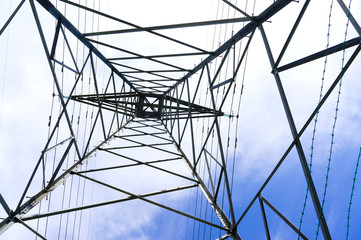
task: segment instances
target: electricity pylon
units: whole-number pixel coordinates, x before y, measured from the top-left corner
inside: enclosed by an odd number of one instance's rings
[[[139,200],[185,217],[220,231],[220,239],[243,239],[237,228],[254,204],[259,201],[266,238],[270,239],[271,235],[265,209],[265,204],[300,238],[307,239],[304,233],[265,197],[264,190],[292,149],[296,151],[312,202],[324,239],[332,239],[300,138],[342,78],[360,51],[360,40],[361,28],[342,0],[337,1],[358,36],[286,64],[280,65],[311,1],[277,0],[264,8],[258,15],[250,15],[229,1],[223,0],[223,4],[243,17],[148,27],[139,26],[95,9],[68,0],[60,1],[65,6],[122,24],[122,28],[114,30],[100,29],[91,32],[83,31],[73,18],[64,14],[50,0],[22,0],[1,30],[1,35],[24,4],[29,4],[34,18],[53,80],[55,90],[53,95],[58,101],[60,111],[58,116],[49,121],[49,136],[26,186],[14,209],[10,207],[5,198],[1,196],[0,201],[8,216],[0,224],[0,234],[16,223],[24,225],[40,238],[46,239],[45,235],[27,223],[33,220],[46,219],[56,216],[68,216],[72,213],[133,200]],[[255,34],[260,34],[288,123],[293,138],[272,172],[257,191],[249,204],[240,215],[236,210],[233,184],[234,164],[228,158],[228,148],[230,140],[237,142],[237,137],[225,137],[227,130],[238,131],[231,122],[237,122],[240,116],[232,109],[233,97],[237,91],[242,93],[241,75]],[[283,72],[332,54],[356,47],[348,60],[299,130],[296,126],[280,76]],[[38,213],[31,212],[41,203],[55,197],[55,191],[71,182],[76,181],[101,186],[104,192],[114,191],[120,194],[116,199],[96,202],[78,201],[76,206],[68,205],[56,210],[40,209]],[[139,193],[117,186],[116,175],[107,178],[108,173],[141,166],[170,176],[179,186]],[[161,30],[195,28],[217,25],[236,25],[233,33],[214,50],[210,51],[163,34]],[[116,40],[107,41],[107,37],[135,33],[146,34],[187,49],[193,52],[173,52],[148,55],[118,46]],[[199,189],[207,205],[206,209],[216,215],[197,216],[152,198],[169,193]],[[273,53],[265,29],[273,17],[287,11],[287,7],[297,4],[297,17],[277,58]],[[44,23],[39,16],[39,9],[44,10],[54,18],[56,23],[51,34],[45,32]],[[179,58],[186,59],[196,56],[204,57],[191,68],[185,68],[170,60]],[[94,158],[99,159],[101,154],[104,158],[118,158],[122,161],[104,165],[98,160],[94,163]],[[63,187],[63,193],[58,193],[57,198],[75,196],[74,189]],[[156,66],[152,70],[135,63],[140,60]],[[81,112],[87,120],[84,127],[79,123],[81,117],[76,118],[76,112]],[[208,123],[208,129],[199,129],[196,125],[201,121]],[[174,168],[181,160],[188,172]],[[107,50],[119,53],[120,57],[108,56]],[[67,56],[59,60],[60,55]],[[50,158],[55,160],[50,164]],[[106,72],[101,76],[100,71]]]

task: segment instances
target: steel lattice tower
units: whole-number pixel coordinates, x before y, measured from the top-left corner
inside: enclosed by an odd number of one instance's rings
[[[69,239],[71,234],[79,239],[91,238],[93,227],[83,227],[92,221],[109,221],[104,209],[132,209],[133,213],[145,216],[144,206],[151,206],[186,220],[176,228],[194,232],[181,237],[196,239],[253,239],[257,238],[274,239],[276,225],[287,229],[283,239],[290,237],[308,239],[314,236],[315,223],[319,223],[316,238],[331,239],[337,230],[330,225],[324,205],[330,166],[329,162],[323,196],[323,181],[312,171],[313,139],[311,158],[304,146],[312,134],[312,125],[316,123],[319,112],[340,89],[342,80],[347,77],[347,71],[352,68],[360,50],[361,29],[358,23],[360,13],[342,0],[332,1],[329,16],[315,16],[313,2],[288,0],[242,3],[236,1],[218,0],[218,12],[232,12],[234,17],[228,15],[209,20],[185,21],[180,23],[166,22],[152,26],[129,22],[116,14],[116,8],[122,6],[123,2],[109,4],[107,12],[99,1],[79,1],[21,0],[1,24],[0,39],[20,14],[26,12],[31,14],[43,50],[42,55],[53,88],[51,110],[46,141],[37,157],[28,156],[34,168],[21,178],[27,180],[15,204],[9,201],[5,191],[1,189],[0,201],[5,214],[0,223],[0,234],[5,234],[15,225],[22,226],[39,239]],[[287,131],[277,154],[261,157],[270,158],[266,176],[254,185],[241,179],[242,171],[248,171],[240,148],[247,149],[249,145],[241,143],[262,130],[255,126],[254,132],[248,131],[241,102],[246,101],[251,112],[264,92],[274,92],[278,99],[270,99],[268,109],[271,114],[280,114],[285,127],[281,129],[268,120],[270,115],[262,111],[256,118],[268,126],[264,137],[276,140],[255,155],[267,154],[267,149],[278,148],[276,134]],[[337,9],[348,27],[337,40],[318,45],[308,42],[310,37],[317,42],[318,35],[297,39],[305,31],[313,29],[307,19],[311,18],[314,24],[331,19],[332,8]],[[312,103],[308,104],[308,90],[300,90],[304,95],[295,101],[298,92],[290,89],[290,80],[300,84],[300,89],[309,83],[304,79],[316,81],[312,68],[321,66],[334,57],[342,58],[342,66],[332,70],[331,80],[319,90],[318,83]],[[219,34],[219,43],[213,43],[213,47],[203,48],[199,36],[211,28],[215,28],[212,41]],[[256,96],[250,101],[244,94],[247,88],[245,81],[254,82],[267,76],[267,81],[252,94]],[[299,220],[304,193],[307,188],[305,204],[309,195],[307,210],[311,212],[313,225],[305,224],[303,218],[306,205]],[[280,181],[283,166],[292,160],[298,167]],[[295,102],[306,102],[309,108],[300,115],[290,105]],[[303,198],[293,206],[282,197],[298,193]],[[302,188],[292,184],[293,178],[302,180]],[[318,4],[328,10],[330,2]],[[335,134],[332,130],[331,154]],[[137,6],[144,11],[152,11],[144,6]],[[165,14],[173,11],[163,8]],[[179,202],[188,202],[188,208]],[[240,135],[243,125],[247,129]],[[121,212],[115,219],[123,217]],[[338,111],[338,97],[335,120]]]

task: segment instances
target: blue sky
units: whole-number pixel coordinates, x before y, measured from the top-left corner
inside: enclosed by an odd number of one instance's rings
[[[54,117],[59,110],[59,101],[52,97],[53,83],[28,2],[26,2],[7,30],[0,37],[0,98],[0,192],[11,208],[15,208],[20,195],[47,139],[49,115],[53,105]],[[236,98],[240,96],[243,77],[244,85],[237,126],[236,117],[230,124],[230,148],[226,149],[228,118],[222,117],[221,123],[223,147],[229,152],[228,159],[234,167],[233,200],[237,220],[241,215],[292,141],[292,137],[261,38],[261,33],[256,31],[247,58],[247,67],[245,73],[240,73],[236,81]],[[345,239],[348,210],[352,184],[361,143],[359,133],[361,129],[359,65],[361,57],[357,57],[343,78],[336,123],[334,122],[338,85],[321,110],[318,119],[314,144],[312,174],[320,201],[323,196],[327,166],[330,156],[332,128],[335,123],[331,161],[324,212],[333,239]],[[218,237],[218,230],[210,228],[141,201],[137,200],[82,212],[85,227],[79,235],[80,239],[171,239],[205,239]],[[201,1],[182,1],[175,3],[160,0],[155,2],[143,1],[142,5],[110,1],[101,6],[102,10],[142,26],[162,25],[166,19],[170,23],[188,22],[230,17],[241,17],[220,1],[205,2]],[[298,228],[306,190],[306,184],[297,154],[294,148],[261,194]],[[297,129],[300,130],[318,102],[325,60],[323,58],[280,74]],[[287,63],[325,48],[327,43],[330,1],[318,3],[314,1],[310,5],[280,65]],[[111,172],[96,175],[101,179],[122,186],[127,190],[141,193],[179,186],[190,182],[140,168],[122,172]],[[264,26],[273,54],[277,56],[304,1],[292,3]],[[183,38],[206,49],[214,49],[230,36],[230,29],[209,27],[198,30],[164,32],[170,36]],[[238,231],[243,239],[266,239],[258,199],[238,227]],[[196,189],[152,198],[173,207],[193,214],[195,203],[205,205],[206,201]],[[112,36],[101,40],[125,42],[124,46],[132,50],[143,50],[147,54],[165,51],[174,46],[157,42],[151,37],[144,39]],[[359,223],[361,218],[360,179],[357,175],[350,217],[349,239],[361,239],[361,230]],[[343,42],[346,19],[338,4],[334,1],[333,5],[329,40],[330,46]],[[270,209],[266,207],[272,239],[294,239],[298,237]],[[87,196],[84,201],[93,202],[120,198],[125,196],[89,183],[86,189]],[[301,230],[311,239],[316,239],[317,219],[309,195]],[[342,52],[329,56],[327,61],[323,95],[342,67]],[[17,223],[3,234],[0,239],[21,239],[34,237],[33,233]],[[55,21],[37,5],[48,43],[52,41]],[[107,166],[118,161],[113,156],[99,152],[93,161],[89,161],[89,168]],[[306,158],[310,161],[313,120],[301,138]],[[0,11],[0,27],[19,2],[7,0]],[[53,240],[58,233],[59,217],[55,217],[50,220],[48,238]],[[201,146],[202,126],[209,127],[209,122],[200,120],[193,122],[196,126],[196,144]],[[159,151],[139,152],[126,153],[148,160],[159,158]],[[100,80],[104,86],[110,72],[99,61],[97,66]],[[247,12],[257,14],[274,1],[258,3],[254,10],[248,5]],[[186,166],[180,161],[168,166],[189,176]],[[351,12],[359,22],[361,8],[360,3],[352,2]],[[113,22],[100,19],[100,28],[114,29],[120,26]],[[230,108],[231,94],[224,108],[225,113],[238,111],[238,102]],[[183,144],[186,154],[191,155],[190,139],[187,134]],[[51,208],[61,205],[58,193],[54,191]],[[359,36],[350,24],[347,39]],[[179,64],[190,67],[200,62],[199,58]],[[59,139],[66,138],[69,133],[65,126],[59,134]],[[207,145],[217,157],[217,143]],[[70,19],[74,19],[74,10],[69,6],[67,13]],[[347,61],[355,48],[351,48],[344,53]],[[115,57],[118,53],[103,49],[107,55]],[[81,109],[78,105],[73,110],[84,114],[86,106]],[[127,143],[115,139],[108,146]],[[202,212],[200,216],[210,220],[210,212]],[[202,96],[201,104],[208,105],[210,100]],[[93,91],[90,86],[84,84],[85,91]],[[230,72],[222,72],[222,77],[226,79]],[[207,85],[203,82],[202,91],[207,92]],[[30,226],[36,227],[36,221],[29,221]],[[0,217],[5,217],[6,213],[1,208]],[[196,83],[199,74],[190,79]],[[82,182],[74,178],[74,182],[80,186]],[[64,71],[65,79],[72,75]],[[234,25],[235,32],[242,25]],[[90,79],[91,71],[84,73]],[[237,150],[233,149],[237,137]],[[79,56],[86,52],[79,49]],[[64,227],[65,217],[60,221]],[[44,227],[45,219],[39,224]],[[38,186],[30,191],[35,193]],[[318,239],[323,239],[321,231]],[[181,47],[172,50],[185,50]],[[91,31],[90,25],[85,32]],[[65,232],[60,235],[65,239]],[[60,67],[57,73],[61,76]],[[59,3],[62,12],[63,5]],[[218,222],[213,215],[213,221]]]

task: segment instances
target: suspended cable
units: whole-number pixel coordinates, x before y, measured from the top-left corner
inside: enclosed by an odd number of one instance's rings
[[[243,68],[242,79],[240,86],[241,86],[240,89],[239,93],[237,110],[237,114],[232,114],[236,117],[236,121],[234,141],[233,161],[232,166],[233,166],[232,170],[231,187],[231,193],[233,192],[234,178],[234,173],[236,156],[237,142],[238,141],[237,137],[238,133],[239,119],[240,109],[243,93],[244,84],[245,82],[246,70],[248,59],[248,49],[245,56],[244,70]],[[240,43],[239,52],[239,57],[238,61],[240,61],[241,54],[242,48],[242,42]],[[237,84],[236,80],[234,84],[233,96],[235,95]],[[248,0],[245,2],[245,6],[244,11],[247,12],[248,6]],[[245,25],[244,23],[243,26]]]
[[[204,134],[208,135],[210,124],[211,119],[207,117],[206,126],[207,124],[207,129],[205,132],[205,120],[203,117],[202,124],[202,130],[201,145],[203,145]],[[216,32],[217,28],[216,24],[214,27],[213,25],[213,29],[212,47],[210,48],[214,49]],[[205,95],[204,102],[204,106],[205,106],[209,107],[211,103],[208,100],[208,92],[207,90]],[[199,197],[202,202],[202,193],[203,192],[199,193],[197,188],[196,197],[196,207],[198,203],[198,199]],[[220,18],[219,17],[219,9],[220,1],[217,2],[216,15],[216,19]],[[210,226],[209,237],[211,239],[213,228],[211,227]],[[205,172],[206,164],[203,164],[203,177],[205,176]],[[209,187],[211,183],[209,182],[214,180],[210,179],[209,177],[207,183],[207,187]],[[211,222],[213,222],[213,211],[211,211]],[[211,160],[209,168],[211,169],[212,167],[212,162]],[[194,240],[195,229],[194,227],[193,232],[193,238]],[[206,210],[206,214],[205,212],[205,217],[207,218],[208,211]],[[198,225],[198,234],[200,230],[200,225]],[[208,78],[207,74],[204,74],[205,78],[206,79]],[[204,233],[207,226],[204,226],[204,229],[203,233]],[[198,169],[201,170],[200,165],[198,165]],[[208,35],[207,33],[207,38],[206,42],[208,42]],[[208,81],[206,80],[206,86],[208,85]],[[206,205],[206,209],[209,207],[210,206]],[[211,147],[214,144],[210,143]],[[203,235],[203,240],[205,237],[205,235]],[[213,136],[212,138],[212,142],[213,142]],[[203,80],[202,83],[203,85]],[[208,144],[209,146],[209,141]]]
[[[342,86],[342,82],[343,78],[341,78],[339,82],[339,86],[338,88],[336,104],[334,118],[333,127],[332,125],[331,139],[328,162],[327,169],[326,173],[324,190],[323,195],[321,206],[322,210],[324,207],[327,190],[329,175],[332,157],[334,141],[335,131],[338,115],[340,99]],[[345,33],[344,38],[344,42],[346,42],[348,30],[349,22],[349,18],[347,18]],[[342,58],[341,69],[343,69],[344,68],[345,50],[344,48]],[[320,223],[318,223],[316,234],[316,240],[318,237],[319,233]],[[349,5],[349,11],[351,4],[351,0],[350,0]]]
[[[231,62],[232,56],[228,56],[224,74],[224,78],[227,79],[227,74],[230,68],[231,68],[232,76],[233,80],[234,79],[235,71],[235,60],[236,56],[235,53],[236,49],[235,48],[235,44],[232,46],[233,50],[233,62],[232,60]],[[229,117],[228,122],[227,133],[227,137],[225,141],[226,143],[226,151],[222,154],[225,154],[225,165],[223,171],[227,171],[227,175],[230,168],[228,164],[228,156],[230,144],[229,145],[230,139],[230,135],[231,117]],[[229,179],[224,177],[223,185],[222,202],[222,209],[224,204],[226,194],[228,198],[232,197],[232,194],[228,195],[226,185],[228,180]],[[225,99],[228,95],[228,90],[226,94],[226,88],[231,87],[224,85],[221,97],[222,101],[225,101]],[[231,103],[229,107],[229,114],[232,112],[234,92],[233,93],[231,99]],[[227,7],[228,9],[227,14],[227,18],[229,18],[230,14],[230,10],[231,8],[228,4]],[[231,29],[231,37],[233,36],[234,28],[234,24],[232,24]],[[228,216],[231,216],[231,207],[229,206],[228,212]],[[224,39],[223,41],[225,42],[227,38],[226,34],[224,35]],[[233,16],[235,16],[236,12],[232,7],[233,11]],[[229,25],[225,25],[225,33],[227,33],[227,26]],[[222,118],[220,118],[219,124],[221,124],[222,120]],[[228,202],[233,200],[232,199],[228,199]],[[220,232],[220,238],[222,235],[220,230]],[[240,44],[241,46],[242,41],[241,39]],[[229,68],[229,63],[232,66],[230,67]],[[217,137],[221,138],[221,135]],[[230,167],[233,168],[233,166]]]
[[[51,105],[49,118],[48,125],[48,140],[51,136],[52,120],[54,112],[54,108],[55,98],[57,96],[55,93],[56,89],[56,85],[54,81],[53,83],[53,91]],[[49,153],[45,153],[42,160],[43,169],[42,170],[43,177],[42,188],[45,188],[45,182],[46,178],[45,173],[47,164],[48,154]],[[57,149],[55,148],[53,156],[53,161],[52,174],[54,174]],[[58,129],[56,129],[55,140],[55,145],[58,144],[59,134],[59,126],[55,126],[53,127]],[[45,238],[47,235],[49,218],[48,220],[48,216],[45,220],[45,227],[44,234]],[[47,208],[48,212],[50,208],[51,196],[51,192],[50,194],[46,196],[46,200],[48,200],[47,204]],[[38,218],[36,226],[36,231],[39,231],[40,218],[39,220]],[[40,201],[39,206],[39,213],[41,212],[42,206],[43,201]],[[59,106],[59,116],[61,112],[62,111],[61,106]],[[53,66],[54,70],[55,68],[55,62]],[[36,236],[36,240],[38,238],[37,234]],[[56,26],[56,21],[55,24]]]
[[[76,188],[76,196],[74,200],[75,201],[75,205],[78,206],[79,204],[79,196],[81,183],[81,179],[77,178],[79,180],[75,183],[74,182],[74,177],[73,175],[71,181],[70,194],[68,203],[68,207],[70,207],[72,200],[72,196],[73,188]],[[84,155],[86,150],[85,148],[86,140],[86,136],[88,121],[89,106],[87,105],[86,107],[84,127],[83,133],[82,151]],[[71,238],[74,239],[75,235],[76,224],[78,216],[78,212],[75,212],[72,227]],[[79,134],[80,124],[80,116],[82,116],[83,115],[82,110],[82,104],[80,104],[79,111],[77,127],[77,135]],[[84,82],[83,75],[82,73],[81,80],[81,85],[80,94],[84,94]],[[86,31],[87,23],[87,11],[85,11],[84,16],[84,32]],[[91,69],[89,69],[88,92],[86,93],[90,94],[90,83]],[[82,54],[83,56],[83,63],[85,58],[86,52],[86,48],[83,44]],[[80,26],[80,9],[78,9],[78,30]],[[66,232],[68,232],[69,214],[68,212],[67,219],[67,223]],[[77,42],[77,56],[78,54],[78,40]],[[82,170],[83,166],[80,166],[79,170]],[[75,185],[73,184],[77,184],[77,186],[73,186]],[[74,155],[74,161],[75,159],[76,155],[75,157]],[[82,180],[85,181],[85,179]],[[90,126],[91,128],[91,123]]]
[[[347,215],[347,222],[346,229],[347,227],[346,234],[346,240],[348,240],[349,236],[350,220],[351,210],[352,202],[354,194],[356,182],[356,179],[361,156],[361,146],[360,148],[356,164],[355,169],[355,171],[353,177],[353,181],[351,191],[350,198],[348,206]]]
[[[80,126],[82,111],[82,104],[80,104],[77,116],[76,123],[76,139],[78,139],[79,135]],[[69,192],[69,196],[68,200],[67,207],[70,208],[72,200],[72,196],[74,181],[74,175],[72,175],[70,181]],[[64,239],[66,239],[69,234],[68,235],[68,230],[70,218],[70,213],[67,213],[66,216],[65,235],[64,233],[65,237]],[[79,41],[76,41],[76,51],[75,55],[76,62],[80,62],[79,55]],[[80,85],[80,93],[78,94],[83,94],[84,84],[84,74],[82,73],[80,77],[81,84]],[[80,23],[81,15],[80,8],[78,8],[77,17],[77,29],[80,29]],[[83,45],[82,55],[83,59],[83,63],[85,60],[85,46]],[[76,155],[74,155],[73,159],[75,162]],[[74,103],[73,107],[75,110],[75,100]],[[86,22],[86,12],[85,14],[85,24]],[[84,31],[85,29],[86,23],[85,25],[84,23]],[[77,90],[76,88],[75,93],[76,95]]]
[[[3,107],[3,101],[5,92],[6,84],[6,78],[7,66],[8,52],[9,44],[10,30],[10,26],[7,31],[7,35],[5,51],[5,59],[4,66],[3,77],[1,87],[1,94],[0,111],[0,130],[1,128],[2,119],[3,113],[2,115]],[[12,1],[10,1],[10,7],[9,11],[11,14],[12,6]]]
[[[314,153],[314,145],[317,127],[318,118],[319,114],[319,111],[317,111],[314,121],[312,135],[310,151],[310,155],[309,168],[311,174],[312,172],[313,161]],[[326,55],[325,58],[323,68],[320,90],[318,104],[319,104],[322,99],[323,95],[324,82],[327,66],[328,59],[328,55]],[[330,6],[329,14],[328,19],[328,27],[327,34],[326,47],[326,51],[329,47],[330,41],[331,24],[333,5],[333,0],[332,0]],[[301,215],[299,223],[299,231],[301,231],[303,222],[303,218],[304,216],[308,198],[309,194],[309,189],[308,184],[307,182],[307,187],[303,205],[301,213]],[[300,236],[298,236],[298,239],[300,239]]]
[[[83,183],[81,188],[80,186],[80,182],[79,180],[78,191],[80,191],[81,191],[81,196],[80,205],[83,205],[84,203],[85,192],[86,186],[86,179],[83,179]],[[80,239],[80,235],[83,216],[83,210],[80,210],[79,222],[78,227],[78,240]],[[95,18],[95,14],[93,11],[92,16],[92,21],[91,19],[92,25],[92,29],[90,30],[94,31]],[[94,107],[92,107],[92,110],[90,127],[90,129],[93,124],[92,125],[92,120],[94,111]],[[95,58],[95,64],[94,62],[95,67],[93,70],[94,72],[96,68],[97,70],[97,58]],[[93,0],[92,3],[92,9],[95,9],[95,0]],[[86,162],[85,166],[85,170],[89,169],[88,168],[88,162]],[[99,29],[99,21],[97,27],[98,27],[97,32]],[[90,78],[89,80],[89,90],[90,88]],[[93,81],[97,81],[97,79],[93,79]],[[77,206],[78,204],[78,198],[77,200]],[[96,75],[95,71],[93,74]],[[97,43],[96,46],[97,47],[98,47]],[[79,193],[79,192],[76,194],[78,195]],[[96,124],[95,121],[94,124]],[[87,173],[84,174],[87,175]],[[90,94],[90,89],[89,92]],[[79,189],[82,188],[81,190]]]

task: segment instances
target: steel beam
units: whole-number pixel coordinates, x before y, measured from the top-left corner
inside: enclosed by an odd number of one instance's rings
[[[25,1],[26,0],[22,0],[14,11],[10,16],[3,26],[0,30],[0,37],[5,30],[9,24],[13,19],[20,9]]]

